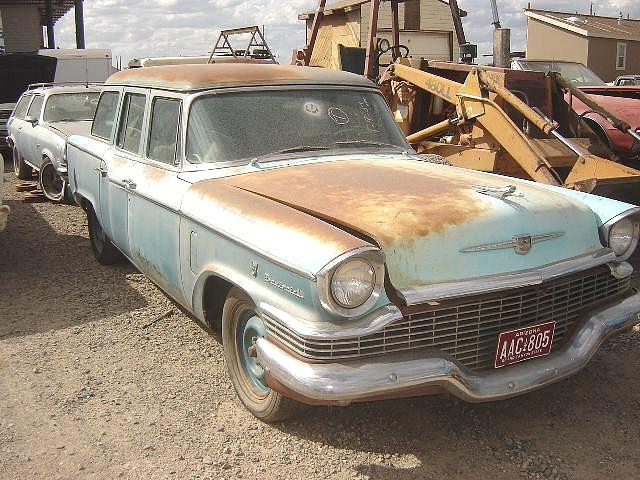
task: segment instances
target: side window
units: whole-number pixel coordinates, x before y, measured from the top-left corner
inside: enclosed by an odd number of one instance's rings
[[[33,100],[27,111],[27,116],[33,117],[39,119],[43,103],[44,97],[43,95],[36,95]]]
[[[142,130],[146,100],[146,96],[142,94],[127,93],[125,96],[123,106],[119,128],[117,145],[124,150],[134,153],[139,153],[142,136]]]
[[[176,159],[178,140],[179,125],[181,109],[181,101],[177,99],[161,98],[157,98],[153,100],[151,126],[147,154],[149,158],[168,164],[173,164]]]
[[[626,68],[627,45],[628,44],[619,42],[617,44],[616,68],[616,70],[625,70]]]
[[[112,140],[115,121],[115,117],[120,93],[116,92],[104,91],[101,96],[93,120],[91,133],[95,136],[108,140]]]
[[[25,117],[26,112],[32,97],[32,95],[23,95],[17,104],[15,108],[13,113],[13,117],[21,119]]]

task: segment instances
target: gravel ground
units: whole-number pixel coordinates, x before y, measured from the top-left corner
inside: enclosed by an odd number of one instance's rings
[[[257,421],[240,406],[226,373],[219,336],[204,330],[131,266],[102,267],[91,256],[84,213],[75,206],[23,202],[24,194],[14,192],[14,175],[6,173],[8,203],[13,208],[7,230],[0,234],[0,407],[0,478],[5,479],[173,479],[244,478],[277,479],[394,479],[640,479],[640,332],[637,328],[607,343],[584,371],[570,379],[523,397],[490,404],[470,405],[446,396],[387,401],[341,408],[314,408],[298,420],[271,426]]]

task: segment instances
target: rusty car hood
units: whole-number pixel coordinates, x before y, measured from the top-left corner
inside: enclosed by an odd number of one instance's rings
[[[382,247],[390,280],[395,287],[401,289],[535,268],[602,249],[597,233],[597,222],[592,210],[579,200],[530,182],[464,169],[427,163],[399,155],[395,157],[370,156],[357,159],[326,161],[275,168],[266,167],[261,171],[205,181],[232,187],[256,198],[267,199],[339,227],[352,236],[368,239]],[[517,254],[513,248],[471,251],[472,247],[511,240],[514,235],[544,235],[558,233],[551,239],[537,244],[525,255]],[[477,192],[482,187],[503,187],[516,184],[518,195],[502,199]],[[308,251],[306,256],[314,256],[313,251]]]

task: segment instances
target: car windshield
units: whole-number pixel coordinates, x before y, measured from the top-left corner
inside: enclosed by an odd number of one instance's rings
[[[394,121],[382,96],[375,92],[339,89],[271,90],[265,89],[260,91],[251,91],[208,95],[197,98],[191,106],[188,125],[186,153],[188,161],[194,163],[222,162],[255,158],[271,154],[324,150],[340,148],[368,148],[406,150],[411,149],[404,136]]]
[[[551,71],[560,73],[562,77],[571,82],[577,86],[603,86],[607,84],[592,71],[585,66],[579,63],[555,61],[521,61],[523,68],[548,73]]]
[[[623,78],[619,79],[614,83],[619,86],[640,86],[640,77],[636,78]]]
[[[57,94],[52,94],[49,98],[45,107],[43,119],[46,122],[92,120],[97,106],[99,92],[81,92],[83,93]]]

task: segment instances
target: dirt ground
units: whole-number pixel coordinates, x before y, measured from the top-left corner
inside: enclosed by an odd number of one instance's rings
[[[637,328],[607,343],[582,373],[543,390],[507,401],[472,406],[447,396],[388,401],[341,408],[313,408],[300,419],[272,426],[258,422],[240,406],[226,373],[219,337],[201,328],[131,266],[102,267],[91,256],[84,213],[75,206],[22,202],[25,194],[14,192],[14,175],[7,173],[7,193],[12,212],[6,231],[0,235],[0,479],[205,479],[212,478],[307,479],[640,479],[640,332]]]

